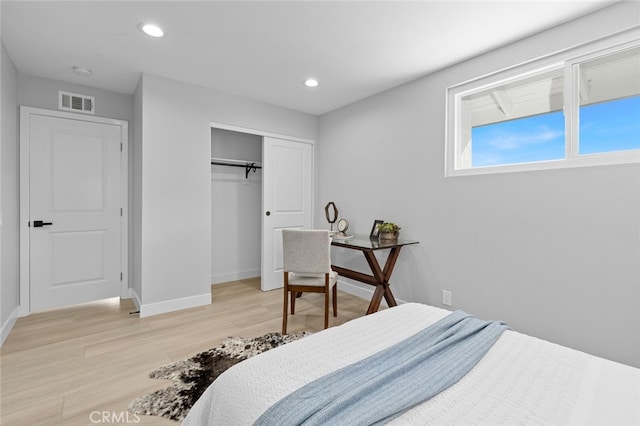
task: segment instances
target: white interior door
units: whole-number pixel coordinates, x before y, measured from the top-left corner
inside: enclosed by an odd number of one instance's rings
[[[282,228],[311,228],[313,223],[313,146],[308,143],[286,140],[269,137],[264,137],[263,148],[263,221],[261,289],[265,291],[283,287],[282,266]]]
[[[29,273],[31,311],[65,306],[120,295],[121,271],[121,205],[121,127],[116,125],[31,114],[29,125]]]

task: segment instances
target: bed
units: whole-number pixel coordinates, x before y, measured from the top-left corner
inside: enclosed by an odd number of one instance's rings
[[[392,419],[388,424],[421,425],[526,425],[537,424],[562,425],[640,425],[640,369],[607,360],[510,330],[505,330],[469,372],[448,388]],[[273,405],[307,384],[390,348],[451,314],[448,310],[415,303],[406,303],[320,332],[248,359],[227,370],[213,383],[195,404],[184,421],[184,425],[235,425],[254,424]]]

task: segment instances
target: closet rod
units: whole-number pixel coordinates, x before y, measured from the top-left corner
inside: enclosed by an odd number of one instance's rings
[[[248,175],[250,171],[256,172],[257,170],[263,168],[254,162],[246,162],[245,164],[241,164],[222,161],[218,161],[211,159],[211,165],[218,165],[236,167],[241,167],[245,168],[245,178],[248,179]]]

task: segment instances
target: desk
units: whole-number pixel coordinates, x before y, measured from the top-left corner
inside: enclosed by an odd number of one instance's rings
[[[389,307],[398,306],[391,291],[389,281],[397,259],[402,247],[406,245],[418,244],[418,241],[396,240],[385,240],[371,239],[367,236],[359,235],[355,235],[354,238],[344,240],[333,238],[331,245],[338,247],[361,251],[368,263],[373,275],[369,275],[361,272],[348,269],[334,265],[331,268],[341,276],[371,285],[376,287],[371,301],[366,314],[377,312],[383,296]],[[374,251],[388,249],[391,251],[382,270],[375,256]]]

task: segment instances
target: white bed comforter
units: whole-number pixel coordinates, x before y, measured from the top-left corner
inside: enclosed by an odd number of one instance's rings
[[[536,424],[559,425],[640,425],[640,370],[512,331],[506,331],[475,368],[457,383],[435,397],[415,407],[391,423],[399,425],[532,425]],[[449,311],[421,304],[408,303],[351,321],[248,359],[226,371],[213,383],[192,408],[182,425],[251,425],[269,406],[306,383],[359,360],[400,341],[447,315]]]

